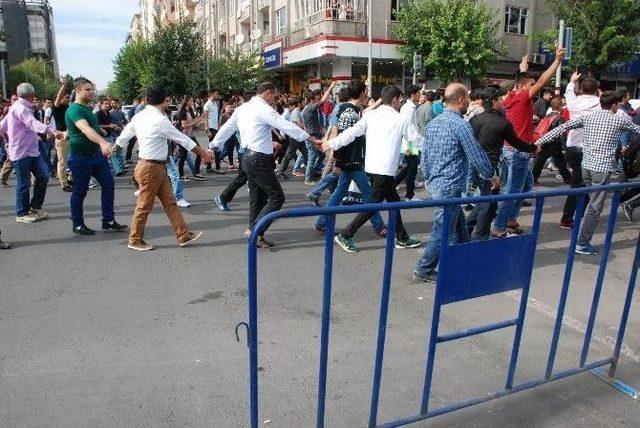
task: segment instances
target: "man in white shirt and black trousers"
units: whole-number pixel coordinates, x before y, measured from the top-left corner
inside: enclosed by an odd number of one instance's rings
[[[279,91],[272,82],[263,82],[257,87],[256,96],[236,109],[232,115],[220,129],[209,145],[210,151],[217,148],[231,137],[235,132],[239,131],[241,144],[244,149],[243,163],[242,168],[247,173],[250,198],[249,226],[251,230],[262,217],[272,212],[279,210],[284,204],[285,196],[279,181],[276,176],[273,154],[272,129],[276,129],[285,133],[290,137],[298,141],[308,140],[317,145],[321,142],[296,125],[284,119],[271,107],[279,96]],[[258,240],[258,246],[262,248],[268,248],[274,245],[270,242],[265,240],[263,231]]]
[[[169,155],[168,146],[168,140],[175,141],[186,149],[200,155],[203,161],[210,162],[213,158],[211,154],[200,147],[189,137],[177,130],[165,113],[170,101],[164,88],[159,86],[152,86],[146,89],[146,96],[148,103],[146,108],[134,116],[121,133],[112,149],[113,153],[121,148],[126,148],[130,139],[136,136],[139,149],[139,159],[135,171],[135,178],[139,186],[139,193],[132,221],[129,239],[128,248],[140,251],[148,251],[154,248],[144,241],[144,229],[149,214],[153,207],[156,195],[160,201],[171,223],[178,242],[181,247],[188,245],[198,239],[204,232],[189,230],[178,207],[166,168],[166,162]]]
[[[402,116],[398,111],[403,93],[397,87],[389,85],[383,88],[381,93],[382,105],[376,109],[367,113],[353,126],[344,131],[338,136],[323,143],[322,148],[325,152],[329,149],[337,150],[353,142],[357,137],[366,135],[365,171],[372,176],[372,191],[369,203],[392,202],[400,202],[394,179],[401,150],[400,151],[403,137],[418,147],[422,147],[425,139],[419,134],[410,116]],[[372,217],[373,213],[362,212],[339,234],[335,237],[335,241],[345,252],[358,252],[357,248],[353,243],[352,238],[360,227]],[[420,246],[421,242],[409,236],[403,226],[400,214],[398,214],[396,226],[396,248],[415,248]]]

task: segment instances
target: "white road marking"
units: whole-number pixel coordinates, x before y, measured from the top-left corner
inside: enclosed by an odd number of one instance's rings
[[[557,309],[550,306],[532,297],[528,297],[528,307],[529,307],[546,316],[554,320],[556,319]],[[570,327],[579,332],[585,334],[587,329],[587,325],[580,321],[570,316],[565,313],[563,320],[563,325]],[[612,350],[614,349],[616,341],[616,337],[598,335],[594,330],[592,335],[592,339],[608,347]],[[635,362],[640,364],[640,355],[623,342],[621,348],[621,354],[629,358]],[[521,292],[517,290],[505,292],[506,295],[515,300],[520,301],[521,299]]]

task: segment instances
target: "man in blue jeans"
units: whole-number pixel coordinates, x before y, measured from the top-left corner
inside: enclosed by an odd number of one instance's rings
[[[49,170],[39,150],[37,133],[58,136],[63,134],[39,121],[34,116],[33,110],[34,88],[30,83],[22,83],[17,88],[18,99],[10,108],[7,114],[0,123],[0,134],[8,134],[8,157],[12,161],[17,181],[16,192],[16,221],[22,223],[33,223],[37,221],[47,219],[48,215],[42,210],[48,181],[50,177]],[[31,199],[29,199],[32,173],[35,178],[34,190]]]
[[[76,99],[69,107],[65,115],[65,120],[67,125],[69,142],[69,155],[68,164],[74,179],[74,184],[71,199],[71,213],[74,233],[80,235],[92,235],[96,233],[84,224],[83,203],[87,193],[91,177],[95,178],[101,186],[102,230],[122,232],[126,230],[127,226],[118,224],[115,220],[114,213],[114,180],[108,160],[111,153],[111,146],[100,134],[100,129],[97,117],[88,106],[95,98],[95,87],[91,81],[81,77],[75,80]]]
[[[321,106],[329,97],[334,87],[336,82],[332,82],[323,95],[320,89],[307,93],[308,104],[304,108],[302,112],[302,118],[305,130],[312,136],[316,138],[323,138],[325,133],[321,118]],[[322,170],[322,163],[326,155],[317,149],[309,140],[306,144],[308,155],[308,161],[306,167],[305,184],[310,185],[315,185],[316,181],[314,177],[318,170]]]
[[[337,172],[337,186],[327,201],[325,206],[335,206],[340,204],[343,198],[347,195],[350,183],[355,182],[362,194],[365,202],[369,201],[371,194],[371,187],[369,179],[364,170],[365,136],[356,137],[354,142],[333,152],[335,163],[334,171]],[[356,124],[360,119],[361,106],[366,105],[366,85],[360,80],[353,80],[348,87],[341,89],[340,95],[346,90],[348,93],[346,102],[342,102],[336,109],[336,119],[335,124],[338,134]],[[371,217],[371,222],[375,233],[382,238],[386,236],[386,227],[382,218],[378,212]],[[319,232],[325,232],[327,216],[320,216],[317,220],[314,228]],[[336,175],[332,171],[331,175]]]
[[[458,199],[466,189],[467,172],[472,166],[483,179],[498,181],[494,176],[494,170],[486,154],[475,137],[471,125],[463,119],[462,113],[466,110],[470,102],[467,88],[461,84],[449,84],[445,91],[446,109],[428,124],[426,131],[426,140],[422,154],[422,170],[428,183],[433,199]],[[440,206],[434,210],[434,220],[433,227],[422,256],[418,261],[413,277],[414,282],[435,282],[437,277],[436,268],[439,262],[439,255],[444,217],[444,209]],[[463,212],[461,206],[454,206],[451,220],[449,242],[451,244],[470,241]]]

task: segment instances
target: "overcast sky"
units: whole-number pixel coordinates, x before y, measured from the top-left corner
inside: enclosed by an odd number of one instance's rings
[[[99,89],[104,89],[109,81],[113,79],[112,68],[112,61],[125,40],[133,14],[138,11],[138,0],[49,0],[53,10],[59,64],[61,73],[68,73],[74,76],[82,75],[94,81]]]

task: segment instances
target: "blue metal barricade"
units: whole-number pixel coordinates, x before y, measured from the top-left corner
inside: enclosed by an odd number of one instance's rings
[[[328,219],[325,235],[325,251],[316,426],[324,427],[329,341],[335,219],[336,214],[383,211],[389,212],[375,359],[369,421],[369,427],[396,427],[420,421],[541,385],[559,379],[589,370],[629,396],[640,399],[636,390],[614,379],[615,372],[627,323],[640,262],[640,233],[638,239],[613,356],[603,360],[587,363],[587,359],[603,285],[619,204],[621,191],[640,186],[640,182],[512,195],[501,195],[470,198],[315,208],[301,208],[278,211],[263,218],[253,229],[248,246],[248,299],[249,319],[248,323],[250,406],[250,427],[258,428],[258,324],[257,237],[275,219],[326,215]],[[439,267],[420,409],[417,415],[379,424],[377,416],[383,364],[395,239],[395,227],[399,210],[438,207],[444,207],[444,225],[450,225],[455,210],[466,203],[486,203],[522,199],[536,199],[533,228],[530,233],[506,239],[462,243],[451,245],[449,241],[450,227],[442,227]],[[578,367],[560,372],[553,370],[569,289],[579,228],[573,227],[557,313],[544,378],[513,385],[517,365],[538,238],[545,200],[550,197],[574,195],[579,198],[574,223],[579,226],[582,218],[586,194],[604,190],[613,192],[605,239],[584,341]],[[432,411],[429,407],[437,344],[510,327],[515,327],[511,356],[504,389],[489,395],[455,403]],[[517,317],[503,321],[471,328],[463,331],[441,334],[439,330],[441,309],[445,305],[513,290],[521,290],[521,295]],[[459,260],[463,260],[474,269],[459,270]],[[606,365],[611,365],[607,374],[601,368]]]

